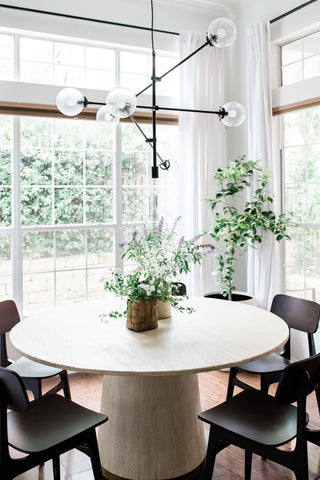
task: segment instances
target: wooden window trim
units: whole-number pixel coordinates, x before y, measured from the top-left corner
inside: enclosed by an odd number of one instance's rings
[[[4,102],[0,102],[0,114],[27,116],[52,117],[59,118],[75,118],[73,117],[67,117],[61,114],[61,113],[56,106],[22,103]],[[157,113],[157,124],[176,125],[179,123],[179,119],[177,115],[172,115]],[[83,120],[95,120],[97,110],[92,108],[87,108],[76,117]],[[151,112],[135,112],[134,117],[139,123],[151,123],[152,119],[152,115]],[[121,122],[131,122],[130,118],[121,119]]]
[[[272,111],[273,116],[275,116],[307,108],[309,108],[320,105],[320,97],[316,97],[311,99],[310,99],[293,103],[273,108]]]

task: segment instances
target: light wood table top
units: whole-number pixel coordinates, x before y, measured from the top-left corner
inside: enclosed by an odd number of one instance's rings
[[[277,316],[260,308],[234,302],[199,297],[190,299],[186,302],[197,310],[193,314],[181,313],[173,309],[171,318],[160,320],[157,329],[141,332],[134,332],[126,328],[125,318],[109,318],[102,322],[99,315],[114,309],[120,310],[125,308],[125,303],[119,299],[110,299],[77,303],[55,309],[37,313],[19,323],[11,332],[10,338],[16,348],[30,358],[49,365],[84,372],[120,375],[169,375],[201,372],[233,366],[261,357],[282,347],[288,337],[288,326]]]

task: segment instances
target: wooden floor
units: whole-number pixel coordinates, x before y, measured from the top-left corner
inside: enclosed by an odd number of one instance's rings
[[[89,408],[99,410],[102,387],[102,376],[78,374],[71,374],[70,378],[71,390],[73,400]],[[218,455],[212,480],[244,480],[244,452],[238,448],[230,446]],[[199,375],[202,411],[224,401],[228,376],[227,372],[218,371],[205,373]],[[61,456],[61,480],[93,480],[89,458],[77,451],[73,451]],[[254,457],[253,462],[252,480],[295,480],[295,475],[288,470],[269,461],[265,461],[258,457]],[[34,469],[25,474],[18,476],[18,480],[53,480],[51,462],[40,468]],[[320,471],[320,448],[309,444],[309,480],[313,480]],[[320,421],[314,393],[308,399],[308,411],[310,415],[310,426],[320,427]],[[244,376],[243,378],[255,385],[255,377]]]

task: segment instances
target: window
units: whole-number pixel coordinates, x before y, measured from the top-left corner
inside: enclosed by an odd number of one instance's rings
[[[13,298],[22,306],[24,315],[36,310],[84,299],[104,297],[102,278],[109,267],[122,267],[121,253],[117,249],[127,225],[150,220],[159,203],[160,196],[174,202],[177,194],[174,178],[175,161],[169,172],[163,172],[163,178],[156,180],[151,179],[152,148],[132,123],[122,122],[115,127],[90,120],[0,115],[0,299]],[[81,86],[105,90],[114,86],[115,78],[122,78],[138,90],[148,83],[150,60],[150,51],[122,49],[47,38],[36,38],[28,35],[2,33],[0,37],[0,62],[7,66],[0,71],[1,79],[40,83]],[[164,124],[157,127],[158,147],[164,157],[177,159],[178,126]],[[159,59],[161,66],[173,61],[171,54],[167,57],[163,54]],[[142,127],[148,136],[151,132],[151,125],[146,124]],[[123,62],[123,71],[115,67]],[[14,59],[13,51],[19,52]]]
[[[0,80],[14,80],[30,83],[88,88],[107,91],[113,89],[116,85],[116,78],[119,78],[121,86],[129,88],[137,93],[149,84],[152,70],[150,49],[136,49],[102,44],[91,42],[84,44],[83,40],[59,39],[55,37],[38,37],[23,33],[8,34],[0,31]],[[162,95],[172,95],[178,93],[179,75],[177,71],[170,74],[170,78],[166,77],[158,86],[158,93]],[[176,55],[169,52],[161,52],[157,53],[157,71],[160,76],[175,64]],[[120,65],[119,73],[117,71],[117,64],[118,60]]]
[[[285,45],[281,47],[281,71],[282,85],[288,85],[296,82],[315,77],[320,75],[320,32],[315,33]]]
[[[315,76],[316,83],[320,77],[320,31],[283,46],[280,48],[281,57],[283,89],[286,94],[286,86],[297,81],[302,81],[301,86],[295,87],[297,102],[281,106],[282,113],[279,124],[281,130],[282,186],[285,211],[292,211],[294,224],[290,232],[291,240],[285,243],[284,269],[285,287],[287,293],[307,299],[320,300],[320,259],[319,254],[320,226],[320,211],[319,207],[320,189],[320,106],[318,100],[308,98],[308,89],[304,86],[303,81]],[[304,92],[305,98],[300,92]]]
[[[320,189],[320,138],[318,133],[320,125],[320,106],[285,114],[282,119],[284,136],[283,147],[283,170],[284,174],[283,183],[286,211],[293,211],[295,227],[291,228],[291,240],[286,243],[286,288],[288,293],[299,294],[309,299],[320,300],[320,257],[319,251],[320,229],[320,211],[319,207]]]

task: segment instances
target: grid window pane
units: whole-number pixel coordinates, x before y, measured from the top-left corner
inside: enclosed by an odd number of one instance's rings
[[[85,69],[82,67],[77,67],[57,65],[54,70],[54,83],[58,85],[74,87],[80,87],[85,85]]]
[[[112,222],[113,218],[113,190],[109,188],[87,188],[86,191],[86,223],[105,223]]]
[[[12,60],[2,59],[0,57],[0,80],[11,81],[9,80],[14,80],[14,67],[13,62]]]
[[[0,301],[6,300],[12,298],[12,274],[11,251],[11,233],[0,233]]]
[[[53,42],[39,39],[28,38],[26,37],[20,37],[20,56],[22,60],[28,60],[38,62],[49,62],[52,60],[53,50]]]
[[[27,273],[51,270],[52,272],[54,265],[54,232],[27,232],[23,233],[23,270]]]
[[[302,45],[302,40],[297,40],[281,47],[281,58],[282,66],[295,62],[300,61],[302,60],[303,52],[302,48],[303,44]]]
[[[283,123],[285,143],[283,151],[284,166],[283,185],[286,211],[293,211],[293,222],[298,224],[290,229],[291,240],[286,243],[286,289],[288,293],[300,295],[304,298],[319,300],[320,289],[319,274],[319,259],[320,212],[319,208],[320,188],[320,140],[318,135],[320,118],[320,106],[283,115]],[[289,146],[295,142],[303,144],[299,147]]]
[[[320,31],[285,45],[281,47],[281,61],[282,81],[282,85],[287,85],[295,83],[305,79],[312,78],[320,75]]]
[[[0,58],[5,59],[3,58],[9,59],[13,59],[14,39],[13,35],[1,34],[0,35]]]
[[[14,80],[14,38],[12,35],[0,34],[0,80]]]
[[[23,185],[51,185],[52,179],[52,149],[44,149],[30,148],[26,149],[22,148],[21,151],[21,181]]]
[[[83,66],[85,61],[85,48],[84,46],[66,43],[58,43],[58,42],[54,44],[54,53],[55,63],[59,65],[78,66]]]
[[[48,225],[52,224],[52,188],[34,187],[22,187],[21,192],[21,222],[23,226],[32,225]]]
[[[75,230],[69,231],[65,230],[56,232],[55,236],[56,242],[56,265],[57,269],[61,270],[65,270],[83,268],[85,265],[85,230]]]
[[[87,231],[87,254],[88,258],[87,262],[89,267],[113,266],[115,258],[114,253],[115,244],[114,239],[114,234],[113,230],[101,229]]]
[[[12,146],[13,140],[12,119],[8,116],[0,115],[0,187],[2,186],[11,187],[12,157]]]
[[[303,76],[302,65],[301,63],[293,63],[282,68],[282,83],[283,85],[287,85],[295,83],[295,82],[303,80]]]
[[[101,150],[102,151],[96,150],[91,149],[87,151],[85,160],[86,164],[86,185],[112,185],[113,179],[113,156],[112,152]]]
[[[29,62],[21,61],[20,68],[20,80],[23,82],[33,83],[48,84],[53,84],[53,68],[50,64],[35,62]]]
[[[55,188],[54,197],[54,215],[56,224],[78,224],[83,223],[84,218],[83,209],[84,200],[83,197],[83,189],[79,188],[73,188],[64,187],[60,188]]]
[[[83,300],[86,296],[86,274],[84,270],[70,270],[72,271],[58,272],[56,275],[56,306],[77,302]]]
[[[20,80],[26,82],[59,85],[63,86],[80,87],[109,90],[115,87],[115,71],[116,65],[114,49],[105,47],[96,47],[70,42],[49,41],[37,38],[31,38],[23,36],[19,37],[20,45],[20,53],[19,62]],[[1,36],[0,41],[0,62],[2,79],[9,80],[13,79],[13,37]],[[11,38],[12,45],[8,44]]]
[[[81,150],[55,149],[55,161],[54,165],[55,183],[57,185],[83,185],[83,153]]]

